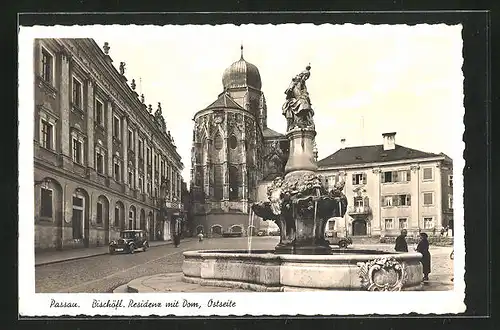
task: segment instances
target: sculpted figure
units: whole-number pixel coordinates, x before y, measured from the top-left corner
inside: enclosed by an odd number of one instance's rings
[[[281,187],[283,182],[283,180],[280,176],[274,179],[274,180],[270,190],[269,191],[269,196],[270,206],[273,214],[275,215],[279,215],[281,214],[282,192],[283,192]]]
[[[309,96],[306,85],[306,81],[310,76],[310,69],[312,68],[308,65],[305,70],[293,78],[288,88],[285,92],[286,96],[286,100],[282,108],[282,113],[285,117],[287,121],[287,131],[288,131],[296,127],[303,128],[313,128],[314,124],[313,120],[314,112],[311,106],[311,102]]]

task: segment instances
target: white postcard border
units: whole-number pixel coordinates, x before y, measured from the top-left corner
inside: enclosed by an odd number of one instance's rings
[[[236,315],[349,315],[382,314],[400,315],[413,312],[427,314],[462,313],[465,309],[465,285],[464,278],[465,254],[463,216],[463,180],[462,171],[464,167],[462,134],[463,130],[463,112],[451,119],[459,129],[449,131],[455,138],[454,152],[452,156],[454,163],[454,212],[455,232],[454,287],[453,291],[431,292],[401,292],[397,293],[343,292],[251,293],[188,293],[148,294],[51,294],[35,293],[34,223],[32,219],[34,212],[33,189],[33,113],[34,107],[33,42],[34,38],[88,37],[91,31],[98,31],[111,39],[113,34],[147,35],[142,32],[147,28],[149,36],[155,33],[164,33],[161,26],[145,26],[96,25],[82,26],[20,27],[19,34],[19,237],[19,313],[23,316],[64,316],[91,315],[123,316],[138,315],[143,316],[158,315],[163,316],[172,315],[183,316]],[[96,309],[91,307],[93,299],[106,300],[123,299],[125,306],[131,298],[136,301],[164,302],[179,300],[181,308],[144,308]],[[66,301],[77,303],[80,307],[70,308],[50,308],[52,299],[62,302]],[[236,307],[208,307],[209,300],[234,301]],[[182,308],[183,299],[200,304],[200,308]],[[199,26],[185,25],[179,28],[203,29],[208,28],[219,28],[215,26]],[[312,24],[302,24],[299,28],[311,28]],[[413,28],[429,28],[429,25],[418,25]],[[461,33],[462,26],[458,25],[453,27]]]

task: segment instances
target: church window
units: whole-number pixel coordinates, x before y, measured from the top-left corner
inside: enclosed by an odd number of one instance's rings
[[[236,166],[230,166],[229,169],[229,198],[232,202],[233,201],[238,199],[238,189],[239,185],[238,178],[238,170]]]
[[[235,135],[233,133],[230,137],[229,144],[231,149],[236,149],[237,145],[237,139]]]
[[[217,133],[215,136],[214,141],[214,145],[216,150],[218,150],[222,149],[223,145],[223,141],[221,136],[220,133]]]
[[[222,200],[223,198],[223,180],[222,169],[222,165],[215,165],[214,168],[214,199],[218,201]]]

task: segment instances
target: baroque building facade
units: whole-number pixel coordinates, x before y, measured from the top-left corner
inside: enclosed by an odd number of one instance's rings
[[[125,75],[125,63],[121,62],[118,71],[112,63],[107,42],[102,49],[91,39],[37,39],[34,43],[34,145],[35,249],[63,249],[106,245],[124,229],[145,229],[148,233],[150,240],[166,240],[171,238],[172,220],[182,216],[181,189],[181,173],[183,166],[172,137],[167,130],[160,103],[154,112],[152,105],[147,106],[143,95],[139,96],[135,90],[135,79],[129,83]]]
[[[407,229],[409,235],[415,235],[419,232],[426,232],[430,235],[439,235],[442,229],[448,227],[453,228],[453,161],[443,153],[436,154],[408,148],[395,143],[395,133],[383,133],[383,144],[370,146],[344,147],[318,162],[318,171],[323,177],[325,185],[331,189],[340,180],[345,181],[344,192],[348,199],[348,210],[343,220],[331,219],[327,224],[327,230],[336,231],[339,236],[397,236],[402,229]]]
[[[222,77],[223,91],[214,102],[194,115],[191,180],[192,208],[195,231],[211,235],[220,235],[227,232],[244,235],[255,234],[259,221],[255,221],[253,226],[249,224],[249,206],[258,199],[258,187],[265,181],[283,174],[288,152],[288,142],[285,136],[267,127],[267,107],[259,71],[256,66],[246,61],[243,56],[243,47],[241,47],[241,57],[224,71]]]

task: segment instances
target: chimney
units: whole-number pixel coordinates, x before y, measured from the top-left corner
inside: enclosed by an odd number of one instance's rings
[[[391,132],[389,133],[384,133],[382,134],[383,138],[383,150],[394,150],[395,148],[395,138],[396,132]]]
[[[341,145],[341,149],[345,149],[346,139],[344,138],[343,137],[340,141]]]

